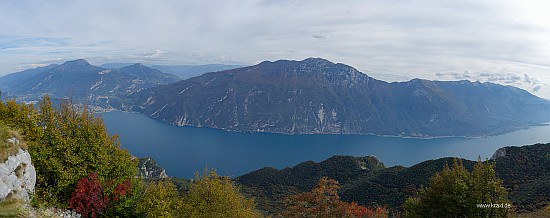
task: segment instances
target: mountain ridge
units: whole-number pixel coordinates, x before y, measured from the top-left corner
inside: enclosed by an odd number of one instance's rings
[[[177,81],[177,77],[173,75],[164,73],[158,70],[149,68],[140,64],[135,64],[121,68],[115,69],[107,69],[91,65],[85,59],[72,60],[35,74],[30,77],[5,86],[2,91],[9,97],[14,97],[19,100],[34,100],[39,99],[42,95],[47,94],[54,98],[71,98],[82,103],[86,103],[97,106],[107,107],[115,107],[119,108],[122,104],[121,97],[130,93],[138,91],[145,88]]]
[[[416,79],[406,82],[390,83],[372,78],[350,66],[340,63],[336,64],[322,58],[309,58],[302,61],[279,60],[274,62],[265,61],[253,66],[245,67],[224,71],[207,73],[200,76],[167,85],[154,87],[134,93],[126,98],[126,109],[143,113],[151,117],[179,126],[207,127],[242,132],[267,132],[289,134],[365,134],[414,137],[484,136],[498,134],[540,124],[550,119],[539,111],[548,111],[550,107],[549,101],[535,96],[521,89],[490,83],[432,81]]]
[[[266,167],[235,178],[236,183],[242,186],[244,191],[257,199],[260,208],[271,213],[276,213],[282,208],[284,199],[291,195],[308,191],[312,189],[320,178],[325,177],[336,180],[341,184],[341,188],[338,192],[342,200],[370,206],[388,206],[392,208],[401,208],[407,197],[415,196],[416,191],[429,184],[429,178],[443,169],[446,164],[452,164],[456,157],[449,157],[423,161],[410,167],[396,166],[386,167],[375,157],[334,156],[319,162],[308,161],[300,163],[294,166],[281,169]],[[522,212],[536,210],[544,207],[550,199],[548,192],[550,184],[545,181],[550,181],[550,144],[536,144],[521,146],[509,146],[501,148],[496,151],[493,159],[486,161],[494,164],[497,177],[503,180],[503,184],[509,191],[509,196],[514,205]],[[471,171],[476,161],[460,159],[466,168]],[[366,163],[368,167],[361,167],[361,162]]]

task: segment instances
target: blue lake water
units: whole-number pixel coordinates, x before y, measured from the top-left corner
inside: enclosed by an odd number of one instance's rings
[[[483,159],[491,157],[498,148],[511,145],[524,145],[550,142],[550,126],[541,126],[497,136],[485,138],[449,138],[421,139],[350,135],[285,135],[265,133],[237,133],[205,128],[179,127],[167,124],[150,118],[140,114],[115,111],[102,114],[109,132],[119,134],[122,146],[138,157],[153,157],[159,165],[165,168],[168,175],[175,177],[192,178],[196,171],[200,171],[206,167],[214,168],[221,174],[235,177],[268,166],[280,169],[286,167],[293,166],[301,162],[312,160],[318,162],[335,155],[342,155],[363,156],[372,155],[376,156],[387,166],[399,165],[410,166],[425,160],[451,156],[475,160],[479,155]]]

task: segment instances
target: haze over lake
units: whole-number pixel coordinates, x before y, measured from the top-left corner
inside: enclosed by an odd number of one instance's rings
[[[312,160],[318,162],[334,155],[343,155],[362,156],[373,155],[379,158],[387,167],[396,165],[411,166],[425,160],[451,156],[475,160],[479,155],[483,159],[490,158],[498,148],[513,145],[525,145],[546,142],[550,141],[550,126],[540,126],[488,138],[448,138],[422,139],[353,135],[285,135],[265,133],[238,133],[206,128],[180,127],[167,124],[140,114],[115,111],[101,114],[111,134],[119,134],[122,147],[127,148],[132,155],[140,157],[151,157],[157,160],[158,165],[165,168],[168,176],[189,178],[193,177],[194,173],[207,167],[217,169],[220,174],[229,175],[233,177],[265,167],[274,167],[279,169],[292,166],[305,161]]]

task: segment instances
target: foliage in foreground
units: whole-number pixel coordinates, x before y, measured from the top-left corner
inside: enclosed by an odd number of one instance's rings
[[[147,217],[178,217],[178,215],[181,211],[182,200],[177,191],[173,183],[167,180],[162,180],[158,181],[154,181],[150,182],[145,190],[145,194],[143,198],[138,204],[137,209],[139,213],[147,214]]]
[[[510,206],[507,196],[506,189],[501,186],[501,181],[495,176],[495,172],[492,164],[485,164],[479,160],[472,172],[467,171],[462,163],[455,160],[452,169],[447,164],[443,170],[430,178],[430,183],[428,188],[420,190],[417,198],[411,198],[407,199],[405,206],[407,217],[506,217],[510,209],[505,207]],[[482,204],[491,206],[481,206]]]
[[[255,209],[255,204],[253,199],[249,199],[242,195],[238,187],[227,177],[217,175],[216,171],[205,169],[202,175],[196,172],[196,178],[190,185],[188,194],[184,198],[183,214],[187,217],[200,217],[198,216],[209,217],[260,217],[260,215]]]
[[[37,172],[37,178],[35,193],[38,203],[48,206],[55,206],[61,208],[68,206],[68,201],[76,187],[78,180],[87,176],[91,172],[97,172],[99,180],[104,181],[112,180],[120,183],[135,176],[137,163],[126,150],[121,149],[117,136],[110,136],[101,119],[89,112],[86,107],[82,108],[77,108],[68,101],[62,103],[59,108],[54,108],[48,96],[45,96],[37,110],[31,105],[18,104],[13,100],[0,104],[0,121],[10,127],[19,130],[28,144],[33,163]]]
[[[97,217],[104,213],[109,208],[116,208],[109,214],[114,216],[125,215],[133,215],[123,213],[116,209],[120,208],[112,205],[117,205],[118,201],[125,198],[127,194],[131,194],[131,182],[128,180],[121,184],[115,185],[113,181],[109,181],[105,187],[99,180],[97,173],[90,173],[88,178],[82,178],[79,182],[69,202],[69,207],[74,209],[84,217]]]
[[[339,188],[339,184],[337,181],[323,177],[320,180],[316,188],[311,191],[291,196],[287,199],[285,203],[287,207],[280,215],[282,217],[350,217],[354,218],[363,217],[387,217],[388,215],[386,210],[381,208],[371,209],[361,206],[353,202],[351,203],[341,201],[337,191]]]
[[[255,205],[253,199],[248,199],[241,194],[237,186],[227,177],[218,176],[215,171],[205,170],[202,175],[197,173],[195,179],[191,182],[188,192],[181,197],[178,193],[173,183],[168,180],[154,181],[150,183],[146,190],[146,194],[138,206],[139,211],[147,214],[147,217],[245,217],[261,217],[261,214],[255,210]]]

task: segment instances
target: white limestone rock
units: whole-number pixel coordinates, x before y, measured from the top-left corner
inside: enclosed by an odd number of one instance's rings
[[[0,201],[18,198],[28,201],[29,199],[29,194],[34,192],[36,180],[36,172],[34,166],[32,165],[30,153],[19,148],[19,153],[8,157],[6,161],[0,164]]]

